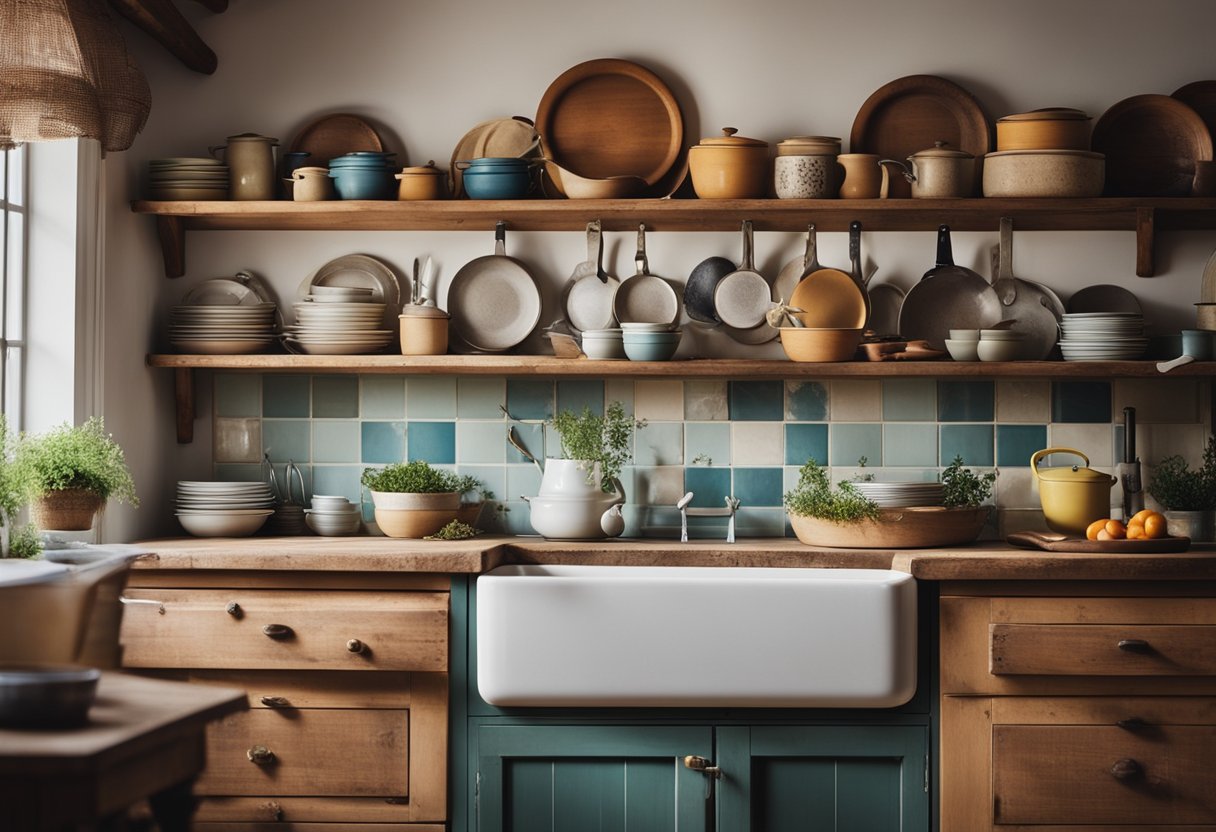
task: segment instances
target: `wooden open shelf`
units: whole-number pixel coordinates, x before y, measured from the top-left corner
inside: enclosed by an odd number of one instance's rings
[[[710,200],[688,199],[611,200],[456,200],[417,202],[375,201],[336,201],[305,203],[286,201],[242,202],[177,202],[135,201],[133,211],[156,216],[167,276],[176,277],[185,273],[185,232],[191,230],[379,230],[492,231],[497,221],[506,221],[512,231],[582,231],[588,221],[599,219],[606,231],[631,231],[642,221],[653,231],[737,231],[743,219],[751,220],[756,231],[802,231],[813,221],[821,231],[846,231],[850,222],[860,220],[867,231],[928,231],[944,223],[959,231],[997,231],[1001,217],[1012,217],[1016,230],[1130,230],[1137,234],[1136,274],[1146,277],[1153,275],[1155,230],[1216,229],[1216,198],[988,199],[941,200]]]

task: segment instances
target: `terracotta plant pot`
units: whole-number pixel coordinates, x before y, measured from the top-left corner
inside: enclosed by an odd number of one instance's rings
[[[52,491],[33,501],[30,507],[31,520],[38,529],[64,531],[86,531],[92,528],[95,515],[105,505],[105,500],[94,492],[83,489],[66,489],[58,491]]]
[[[457,516],[460,500],[460,492],[420,493],[404,493],[371,491],[377,525],[386,536],[396,538],[421,538],[436,533]]]
[[[844,523],[837,523],[823,519],[789,514],[791,525],[800,542],[812,546],[842,548],[928,548],[972,543],[978,537],[988,517],[989,507],[974,508],[919,507],[915,508],[881,509],[879,519]]]

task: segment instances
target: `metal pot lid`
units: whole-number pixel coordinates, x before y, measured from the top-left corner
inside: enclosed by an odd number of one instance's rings
[[[761,140],[737,136],[737,128],[729,127],[723,127],[721,136],[703,138],[698,146],[703,147],[768,147],[768,143]]]
[[[946,142],[942,141],[935,141],[934,147],[919,151],[908,158],[913,159],[940,158],[963,159],[974,159],[973,155],[964,151],[950,148]]]
[[[1068,120],[1082,121],[1090,120],[1090,116],[1082,110],[1063,107],[1049,107],[1022,113],[1013,114],[997,119],[998,123],[1030,121]]]

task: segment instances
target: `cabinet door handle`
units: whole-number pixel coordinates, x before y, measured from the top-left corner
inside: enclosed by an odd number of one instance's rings
[[[236,600],[228,603],[225,610],[227,614],[236,619],[242,619],[244,612],[240,604]]]
[[[713,765],[711,760],[695,755],[688,755],[683,758],[683,765],[687,768],[700,772],[712,778],[717,779],[722,776],[721,768]]]
[[[268,624],[263,627],[263,633],[268,637],[275,640],[282,640],[290,638],[294,636],[294,631],[289,625],[273,624]]]
[[[281,708],[290,707],[289,700],[281,696],[275,696],[265,695],[260,698],[261,705],[272,708]]]
[[[135,599],[124,596],[120,596],[119,601],[124,606],[156,606],[159,615],[166,615],[166,609],[164,603],[160,601],[148,599]]]
[[[1143,767],[1136,760],[1129,758],[1124,758],[1115,762],[1112,766],[1110,770],[1111,775],[1116,779],[1122,782],[1128,782],[1140,778],[1144,774]]]
[[[276,762],[276,756],[273,751],[262,745],[255,745],[247,750],[247,758],[253,763],[260,766],[267,766]]]
[[[350,652],[356,654],[364,653],[366,649],[366,645],[360,640],[355,638],[347,641],[346,644],[346,649]]]
[[[1151,646],[1147,641],[1140,639],[1121,639],[1117,644],[1118,649],[1128,652],[1139,653],[1146,653],[1151,652]]]
[[[1128,718],[1118,720],[1116,723],[1117,727],[1131,731],[1141,730],[1147,727],[1148,723],[1142,718],[1133,716]]]

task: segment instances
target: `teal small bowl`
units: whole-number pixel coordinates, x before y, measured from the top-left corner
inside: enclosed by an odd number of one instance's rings
[[[626,332],[623,337],[623,348],[628,359],[635,361],[666,361],[671,360],[678,348],[680,341],[680,333],[632,333]],[[664,337],[638,337],[640,336],[666,336]]]

